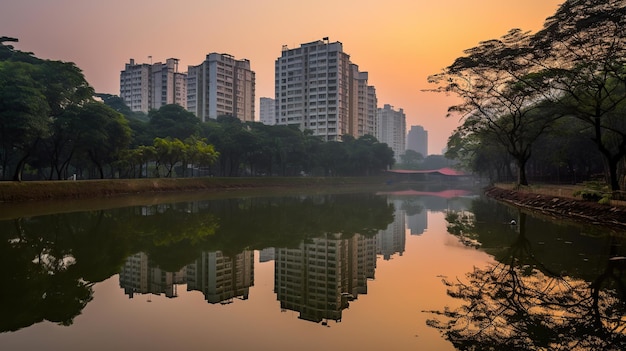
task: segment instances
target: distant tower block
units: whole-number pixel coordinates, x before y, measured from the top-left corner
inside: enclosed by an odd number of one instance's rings
[[[428,133],[422,126],[416,125],[412,126],[407,135],[406,150],[413,150],[419,153],[424,157],[428,157]]]

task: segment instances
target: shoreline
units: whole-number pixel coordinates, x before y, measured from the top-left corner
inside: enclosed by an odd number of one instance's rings
[[[44,181],[0,182],[0,203],[18,203],[38,201],[87,199],[106,198],[119,196],[187,192],[219,193],[237,190],[305,189],[315,190],[330,187],[340,188],[363,187],[383,187],[385,177],[309,177],[261,178],[257,177],[243,178],[207,177],[205,178],[153,178],[131,179],[83,180]]]
[[[626,229],[626,206],[621,206],[600,204],[596,202],[560,196],[544,195],[527,191],[519,191],[495,186],[491,186],[484,189],[485,196],[504,203],[539,214],[548,216],[554,219],[564,219],[589,225],[598,225],[624,232]]]
[[[175,199],[183,193],[186,197],[191,192],[202,198],[232,196],[236,193],[272,193],[277,190],[286,191],[310,192],[329,191],[375,191],[389,188],[386,177],[256,177],[245,178],[208,177],[204,178],[155,178],[64,181],[0,182],[0,208],[16,210],[48,204],[57,203],[56,208],[73,207],[71,203],[92,201],[105,198],[114,202],[126,203],[128,198],[139,196],[142,200],[133,199],[133,201],[152,203],[160,198]],[[626,231],[626,206],[616,205],[606,205],[571,197],[559,192],[555,195],[524,190],[517,190],[496,185],[483,188],[485,196],[513,206],[556,219],[564,219],[591,225],[600,225],[621,231]]]
[[[353,178],[338,178],[293,177],[293,178],[164,178],[67,181],[13,182],[0,182],[0,220],[13,218],[82,211],[93,211],[118,207],[155,205],[166,202],[183,202],[191,199],[198,200],[217,199],[244,196],[270,196],[278,194],[300,194],[335,193],[361,191],[378,191],[386,187],[383,177]]]

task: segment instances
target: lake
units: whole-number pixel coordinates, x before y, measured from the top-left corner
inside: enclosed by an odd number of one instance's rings
[[[325,350],[329,349],[440,350],[622,350],[626,346],[625,285],[626,256],[625,233],[536,217],[485,198],[478,192],[455,189],[406,190],[371,193],[318,193],[228,196],[204,199],[201,193],[163,201],[101,200],[70,209],[57,205],[35,211],[27,209],[0,220],[0,311],[0,350],[245,350]]]

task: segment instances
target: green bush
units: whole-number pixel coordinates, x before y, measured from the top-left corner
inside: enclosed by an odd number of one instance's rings
[[[600,203],[605,204],[609,203],[611,198],[612,194],[606,183],[599,181],[591,181],[583,183],[584,188],[575,192],[574,195],[579,196],[586,201],[591,201]]]

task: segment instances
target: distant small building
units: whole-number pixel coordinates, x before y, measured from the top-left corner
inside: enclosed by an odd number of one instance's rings
[[[413,125],[410,129],[407,135],[406,144],[406,150],[412,150],[417,152],[421,154],[425,159],[428,155],[428,133],[422,126],[418,125]]]
[[[261,97],[260,100],[259,110],[260,112],[260,122],[266,125],[276,125],[275,108],[275,99],[266,97]]]
[[[386,143],[394,152],[394,157],[396,162],[400,162],[400,156],[404,154],[406,142],[406,116],[402,108],[395,110],[390,104],[385,104],[383,108],[379,108],[377,113],[378,125],[376,138],[382,143]]]

